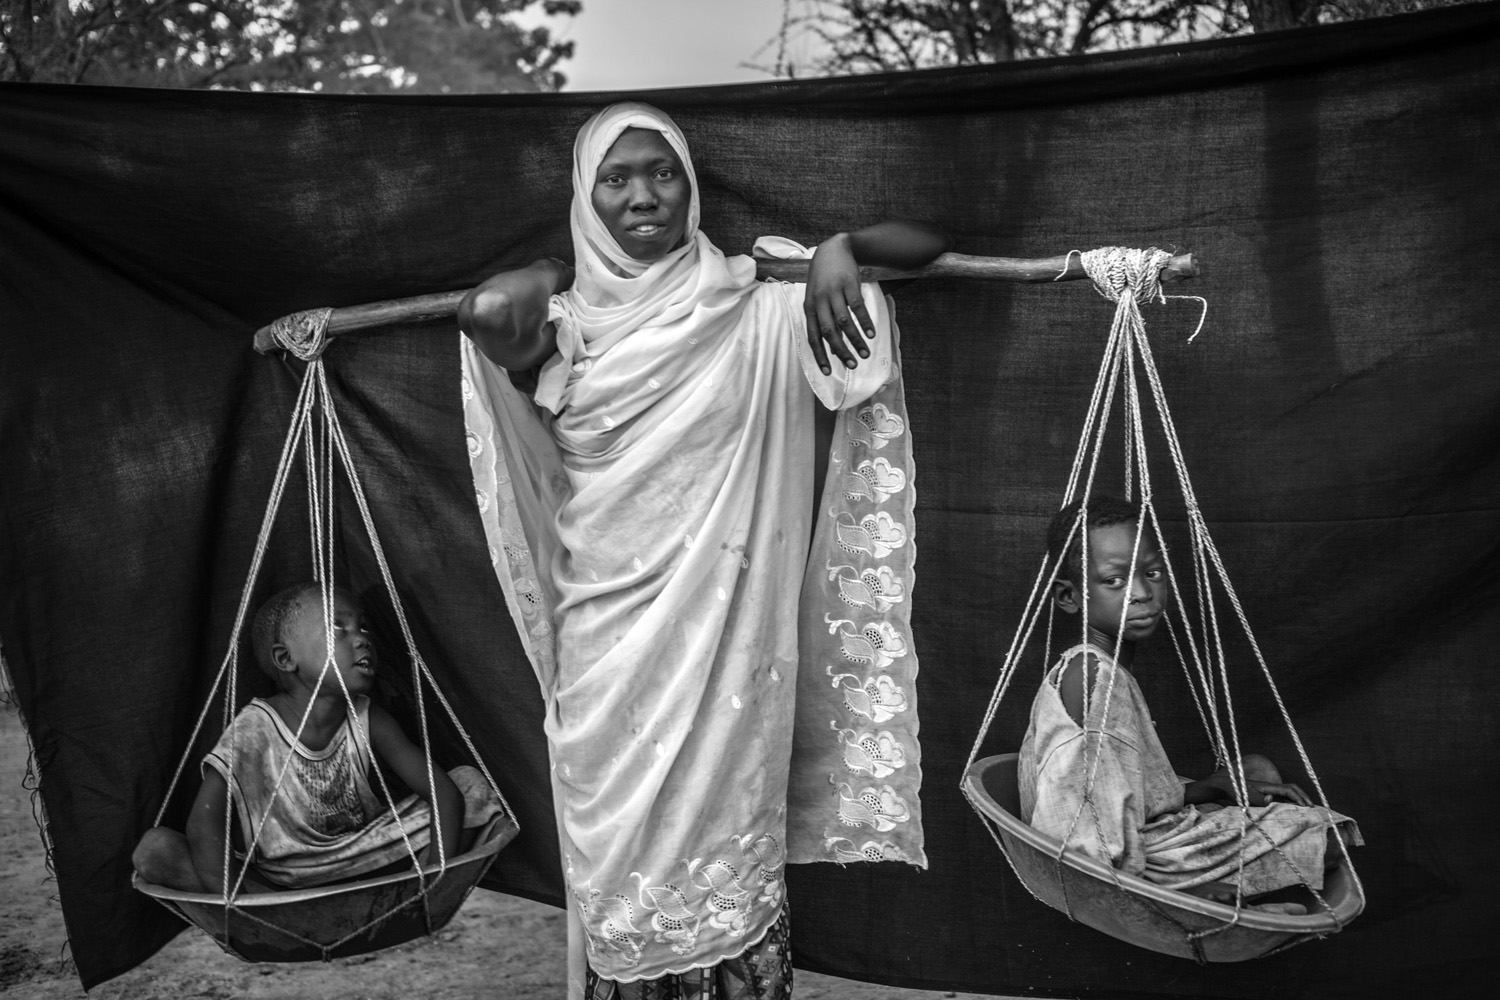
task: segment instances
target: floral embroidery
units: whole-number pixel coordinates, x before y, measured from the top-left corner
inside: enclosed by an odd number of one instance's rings
[[[882,402],[875,402],[849,415],[844,424],[844,462],[836,456],[831,489],[838,498],[827,514],[832,518],[832,539],[846,555],[857,557],[851,564],[824,563],[829,582],[836,584],[839,601],[871,617],[862,624],[825,612],[824,621],[846,660],[882,671],[909,652],[903,619],[891,610],[905,602],[907,587],[900,558],[889,565],[878,563],[909,543],[908,527],[887,511],[857,513],[859,503],[883,504],[906,491],[911,480],[901,465],[888,459],[866,457],[906,433],[904,418]],[[824,667],[833,687],[842,693],[845,708],[857,721],[852,727],[846,718],[830,720],[845,771],[866,779],[887,779],[908,764],[908,749],[893,730],[872,728],[908,710],[908,694],[886,673],[859,675]],[[853,788],[828,772],[828,781],[837,789],[837,819],[840,824],[889,832],[912,817],[906,802],[891,784]],[[858,843],[825,830],[823,854],[841,862],[909,859],[903,849],[888,841]]]
[[[829,837],[824,840],[825,851],[831,854],[833,860],[839,863],[894,861],[910,862],[910,858],[900,847],[888,841],[869,841],[857,846],[850,839],[839,837]]]
[[[786,859],[784,847],[777,839],[769,834],[763,834],[749,845],[748,850],[740,838],[734,838],[748,858],[752,853],[761,865],[759,878],[762,884],[762,892],[756,901],[773,906],[780,906],[782,894],[782,875]]]
[[[884,457],[861,462],[852,472],[845,472],[841,475],[840,488],[846,500],[852,501],[862,498],[871,499],[880,504],[906,488],[906,477],[905,472],[894,466]]]
[[[857,675],[846,673],[835,674],[832,665],[824,669],[836,689],[842,686],[845,705],[851,712],[878,724],[888,721],[896,714],[905,710],[908,704],[904,691],[888,674],[868,677],[861,683]]]
[[[709,923],[727,931],[731,937],[738,938],[745,933],[748,908],[752,894],[740,885],[740,873],[736,867],[721,860],[712,861],[699,868],[696,858],[689,866],[690,875],[695,885],[708,891]]]
[[[883,558],[906,543],[908,535],[905,527],[886,512],[868,515],[856,521],[851,513],[841,511],[836,513],[835,536],[838,545],[851,555],[861,551],[877,558]]]
[[[827,568],[829,581],[838,580],[840,598],[846,603],[854,607],[864,607],[880,614],[887,612],[891,606],[904,600],[905,586],[887,565],[859,572],[854,567],[844,565],[838,566],[828,563]]]
[[[904,800],[891,785],[867,786],[856,795],[848,784],[836,783],[839,798],[838,815],[840,822],[848,826],[869,825],[879,832],[887,832],[910,819],[910,811]]]
[[[519,600],[524,602],[523,612],[528,618],[533,613],[545,610],[545,604],[536,582],[532,579],[525,577],[516,577],[514,581],[515,590]]]
[[[892,440],[904,433],[905,427],[904,420],[893,412],[883,403],[878,402],[858,410],[848,428],[847,439],[851,444],[862,444],[877,450],[883,447]]]
[[[661,886],[646,886],[644,877],[637,872],[630,876],[637,881],[639,898],[643,908],[654,911],[651,920],[651,928],[655,932],[657,940],[668,944],[673,952],[679,954],[689,954],[695,945],[700,923],[689,908],[686,895],[675,885],[669,883]]]
[[[831,736],[827,751],[809,755],[809,764],[794,764],[795,781],[820,778],[838,791],[820,818],[817,840],[808,841],[799,827],[793,841],[793,857],[848,862],[897,860],[925,866],[919,823],[912,823],[887,840],[840,836],[840,827],[859,827],[885,834],[912,820],[920,780],[920,754],[914,730],[915,695],[910,680],[917,668],[908,622],[913,552],[913,470],[907,424],[899,383],[886,383],[877,397],[840,415],[840,435],[833,448],[816,542],[828,586],[816,581],[816,569],[805,578],[820,598],[821,607],[804,609],[803,659],[822,663],[837,700],[826,702]],[[817,638],[816,615],[821,613],[829,638]],[[836,665],[839,658],[858,667]]]
[[[601,897],[597,890],[591,889],[587,901],[576,895],[581,917],[586,927],[595,928],[588,936],[589,949],[614,955],[623,965],[632,966],[639,962],[642,952],[640,941],[641,934],[634,925],[633,905],[627,897],[620,895]]]
[[[834,720],[830,726],[838,735],[842,744],[845,767],[852,772],[878,779],[887,777],[906,763],[905,749],[890,731],[884,730],[876,732],[841,729]]]
[[[904,656],[907,651],[906,641],[890,622],[884,620],[867,625],[860,631],[852,620],[834,619],[830,615],[825,615],[825,622],[829,627],[829,633],[839,635],[844,656],[857,663],[870,663],[881,669],[887,667],[897,658]],[[848,626],[848,632],[841,626]]]
[[[641,872],[630,873],[636,884],[636,900],[643,915],[650,913],[648,929],[653,942],[667,945],[675,954],[692,954],[705,927],[717,929],[736,939],[745,936],[755,904],[775,910],[782,903],[785,850],[776,837],[765,834],[731,838],[741,855],[740,863],[719,858],[705,862],[701,858],[684,861],[689,891],[673,881],[652,886]],[[590,903],[584,910],[591,948],[608,948],[628,965],[637,965],[645,943],[647,931],[635,929],[633,907],[624,895],[600,901],[596,890],[590,890]],[[758,867],[758,887],[747,888],[743,883],[750,866]],[[691,896],[699,897],[695,906]]]

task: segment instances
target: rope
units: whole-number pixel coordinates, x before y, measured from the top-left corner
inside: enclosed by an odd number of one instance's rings
[[[352,491],[384,582],[390,595],[395,612],[414,667],[428,683],[437,699],[454,725],[457,733],[508,814],[514,815],[474,744],[417,649],[403,605],[396,590],[387,559],[374,524],[362,485],[354,469],[348,446],[341,427],[336,427],[335,444],[349,474]]]
[[[337,681],[344,698],[347,719],[355,719],[358,711],[334,660],[335,596],[333,572],[336,550],[334,507],[334,464],[329,455],[332,442],[342,434],[321,358],[312,360],[304,377],[316,387],[307,403],[309,415],[314,407],[322,406],[321,434],[309,435],[308,468],[310,513],[314,529],[313,560],[320,585],[320,601],[324,624],[325,656],[323,667],[295,731],[295,738],[300,740],[322,687],[330,673]],[[289,755],[278,772],[271,800],[256,825],[244,855],[252,858],[294,756]],[[425,874],[404,823],[397,823],[402,841],[416,873],[425,911],[428,888]],[[388,808],[395,814],[395,801],[380,767],[371,765]],[[225,900],[226,907],[236,898],[250,867],[247,860]],[[348,728],[373,763],[374,756],[367,736],[351,723]],[[354,477],[353,466],[346,449],[340,452],[346,475]],[[428,772],[428,788],[433,787],[430,745],[424,747]],[[434,802],[432,811],[435,835],[441,838],[441,820]],[[447,870],[442,845],[439,838],[440,875]],[[392,588],[391,599],[399,609],[399,599]],[[373,526],[366,520],[366,527],[374,540]],[[415,657],[415,649],[409,642],[408,652]]]
[[[1123,381],[1127,427],[1126,456],[1130,456],[1133,447],[1138,447],[1142,457],[1140,473],[1142,498],[1126,580],[1134,580],[1144,522],[1151,503],[1138,396],[1132,350],[1138,338],[1144,338],[1144,322],[1137,305],[1139,294],[1159,287],[1158,271],[1170,255],[1156,249],[1145,251],[1105,248],[1080,255],[1084,267],[1100,294],[1117,303],[1110,336],[1121,343],[1116,359],[1118,373],[1111,381],[1100,419],[1084,496],[1090,496],[1108,420],[1108,406],[1116,381]],[[1098,816],[1091,794],[1102,753],[1102,743],[1096,740],[1084,784],[1084,795],[1061,841],[1054,865],[1062,865],[1062,857],[1086,806]],[[1106,731],[1121,651],[1130,602],[1122,602],[1104,698],[1103,714],[1096,727],[1100,733]],[[1091,706],[1092,687],[1088,682],[1088,585],[1079,587],[1082,598],[1080,616],[1085,648],[1081,665],[1084,697],[1080,724],[1086,728]],[[1089,560],[1087,503],[1081,504],[1078,525],[1083,574],[1088,575]],[[1129,466],[1127,462],[1127,496],[1130,491]],[[1159,260],[1153,267],[1153,252]],[[1090,742],[1085,740],[1086,757]]]
[[[272,485],[271,497],[258,534],[247,579],[242,591],[226,653],[188,740],[188,749],[179,761],[153,825],[160,826],[167,809],[212,705],[214,697],[230,668],[237,664],[239,641],[255,580],[267,549],[275,516],[279,506],[295,451],[294,444],[309,413],[303,404],[311,389],[310,383],[304,381],[294,408],[291,423]]]

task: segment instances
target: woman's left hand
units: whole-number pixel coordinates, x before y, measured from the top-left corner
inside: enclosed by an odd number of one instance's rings
[[[858,272],[849,234],[841,232],[816,248],[810,267],[804,303],[808,340],[817,363],[825,375],[832,373],[828,357],[830,351],[849,369],[855,368],[859,362],[854,357],[867,358],[870,352],[866,342],[875,338],[875,327],[862,298]]]

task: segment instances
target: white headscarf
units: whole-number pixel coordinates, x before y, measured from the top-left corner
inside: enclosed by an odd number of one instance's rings
[[[755,266],[750,256],[727,258],[698,228],[700,217],[699,186],[684,136],[670,116],[644,103],[626,102],[605,107],[580,129],[574,147],[572,208],[570,218],[577,274],[572,288],[552,297],[548,319],[557,325],[558,354],[546,363],[541,374],[535,401],[556,413],[566,406],[572,383],[589,368],[589,359],[600,356],[622,338],[641,328],[681,326],[684,338],[690,330],[705,330],[736,314],[743,296],[754,286]],[[681,162],[691,189],[684,244],[655,261],[638,261],[623,250],[593,207],[592,194],[597,170],[615,141],[628,127],[660,131]]]

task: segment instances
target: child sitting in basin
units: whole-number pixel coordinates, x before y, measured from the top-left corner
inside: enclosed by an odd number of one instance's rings
[[[1075,503],[1054,517],[1048,535],[1049,563],[1057,566],[1053,595],[1055,606],[1072,615],[1087,609],[1087,641],[1065,651],[1045,677],[1035,699],[1018,763],[1021,817],[1034,828],[1124,872],[1221,902],[1234,903],[1237,885],[1248,898],[1296,884],[1322,889],[1325,867],[1338,860],[1328,845],[1333,826],[1340,825],[1347,843],[1361,843],[1354,821],[1313,803],[1299,786],[1284,782],[1271,761],[1256,754],[1244,757],[1247,804],[1238,805],[1228,768],[1193,782],[1178,777],[1164,752],[1140,689],[1129,671],[1136,644],[1155,634],[1172,598],[1162,559],[1148,524],[1137,539],[1140,507],[1120,500],[1095,497],[1087,507],[1088,540],[1085,552],[1077,525],[1079,506]],[[1304,912],[1298,904],[1268,904],[1282,913]],[[1241,833],[1246,811],[1251,825]]]
[[[284,590],[268,600],[255,617],[252,639],[257,665],[277,682],[278,694],[246,704],[204,762],[203,782],[187,822],[186,834],[160,827],[147,831],[132,857],[138,874],[150,882],[187,891],[220,893],[224,890],[226,817],[231,789],[237,821],[234,831],[236,857],[254,845],[245,890],[316,886],[358,877],[406,860],[414,850],[423,866],[438,862],[439,839],[432,837],[432,808],[436,806],[445,858],[457,857],[473,830],[501,811],[497,796],[477,769],[466,767],[429,772],[425,757],[388,713],[370,702],[378,659],[360,605],[346,590],[334,590],[331,669],[324,673],[330,654],[319,583],[309,582]],[[391,807],[370,781],[375,757],[415,793]],[[232,860],[228,874],[233,886],[241,862]]]

